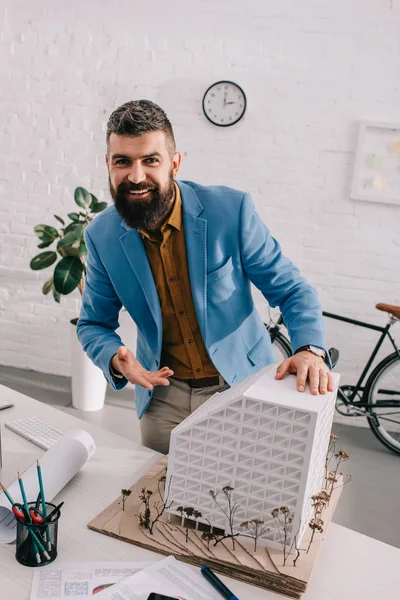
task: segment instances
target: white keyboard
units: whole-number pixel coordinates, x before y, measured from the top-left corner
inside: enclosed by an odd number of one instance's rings
[[[62,433],[35,417],[28,417],[12,421],[6,422],[3,424],[10,430],[36,445],[42,449],[47,450],[55,444],[63,435]]]

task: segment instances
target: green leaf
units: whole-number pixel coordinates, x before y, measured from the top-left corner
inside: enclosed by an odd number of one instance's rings
[[[30,263],[30,268],[33,270],[40,270],[46,268],[50,266],[57,260],[57,256],[56,252],[51,251],[47,251],[39,254],[32,259]]]
[[[56,215],[54,215],[55,219],[60,222],[63,226],[65,225],[65,221],[60,217]]]
[[[89,208],[92,202],[92,197],[90,193],[85,189],[81,187],[77,187],[75,190],[74,194],[74,198],[77,205],[84,209]]]
[[[52,277],[48,280],[47,280],[43,286],[42,291],[43,294],[46,295],[53,289],[53,277]]]
[[[57,247],[61,245],[70,245],[80,240],[80,236],[77,236],[75,232],[75,228],[76,226],[75,225],[73,230],[65,234],[63,238],[58,242]]]
[[[79,254],[80,237],[76,237],[75,231],[70,231],[58,242],[57,246],[57,250],[61,256],[78,256]]]
[[[91,193],[92,201],[90,207],[92,211],[93,209],[93,207],[98,204],[98,199],[92,194]]]
[[[52,242],[43,242],[39,244],[38,243],[38,248],[42,249],[47,247],[51,245],[52,244],[54,240],[50,241]]]
[[[64,235],[65,235],[70,232],[73,232],[75,227],[76,227],[77,223],[78,222],[72,222],[66,227],[64,231]]]
[[[87,249],[85,244],[83,243],[81,243],[80,247],[79,245],[79,250],[81,257],[85,259],[87,256]]]
[[[76,212],[70,212],[72,213],[68,213],[68,217],[73,221],[79,221],[79,214]]]
[[[76,289],[82,277],[83,269],[83,265],[79,257],[73,256],[66,256],[57,265],[54,272],[54,286],[59,294],[66,295]]]
[[[83,235],[84,228],[85,228],[84,224],[75,224],[73,230],[73,232],[77,239],[81,239]]]
[[[97,213],[101,212],[106,209],[108,205],[107,202],[99,202],[99,203],[92,207],[91,208],[91,209],[93,213]]]
[[[60,303],[61,296],[60,295],[57,291],[53,285],[52,291],[53,289],[53,296],[54,300],[58,303]]]
[[[58,231],[54,228],[50,226],[42,224],[34,226],[34,231],[39,238],[43,243],[51,243],[60,236],[59,235]]]

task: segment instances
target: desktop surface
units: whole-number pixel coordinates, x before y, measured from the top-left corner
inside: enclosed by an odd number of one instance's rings
[[[63,432],[78,428],[87,430],[95,440],[96,451],[93,457],[59,494],[53,501],[57,504],[64,501],[59,527],[58,562],[131,561],[155,561],[163,559],[161,555],[89,530],[86,524],[119,496],[122,488],[128,488],[158,459],[160,455],[122,437],[113,434],[0,385],[0,403],[13,402],[16,406],[0,413],[0,423],[25,416],[35,416]],[[357,599],[372,600],[382,596],[387,600],[397,600],[400,587],[400,550],[335,524],[331,524],[303,600],[352,600]],[[33,570],[17,563],[15,556],[15,544],[0,545],[0,581],[1,597],[14,600],[29,600]],[[3,427],[3,470],[2,481],[6,486],[15,479],[17,470],[23,471],[44,453],[41,449]],[[221,577],[226,584],[242,600],[278,600],[278,595],[226,577]]]

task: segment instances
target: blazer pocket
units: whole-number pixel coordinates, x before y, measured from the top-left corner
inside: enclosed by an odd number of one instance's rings
[[[256,366],[262,364],[266,364],[266,359],[268,352],[269,348],[268,339],[267,337],[263,335],[250,350],[247,354],[247,357],[252,364]]]
[[[230,257],[227,261],[226,263],[216,270],[211,272],[207,274],[207,284],[212,283],[224,277],[233,271],[233,264],[232,257]]]

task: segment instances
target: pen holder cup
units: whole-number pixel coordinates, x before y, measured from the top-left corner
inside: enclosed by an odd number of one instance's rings
[[[40,523],[34,522],[27,523],[25,519],[15,516],[17,523],[16,552],[15,556],[18,562],[23,565],[33,567],[44,566],[49,564],[54,561],[57,555],[58,522],[60,515],[60,510],[55,511],[56,505],[46,502],[46,513],[51,519],[47,522]],[[36,503],[32,502],[28,504],[30,509],[35,507]],[[42,513],[43,509],[41,505]]]

